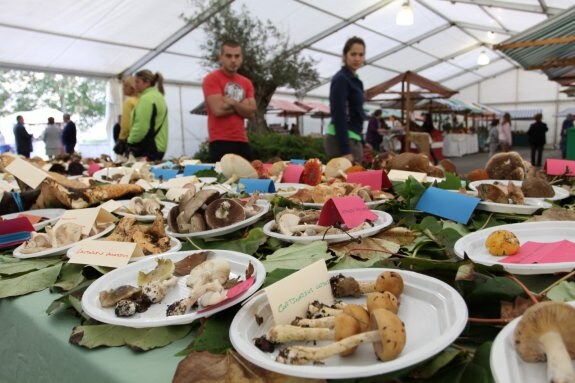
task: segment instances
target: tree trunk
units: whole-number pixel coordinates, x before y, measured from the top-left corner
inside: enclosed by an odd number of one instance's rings
[[[267,133],[270,131],[265,117],[267,110],[268,105],[277,87],[275,86],[255,86],[255,97],[257,108],[255,113],[255,117],[248,122],[248,130],[252,133]]]

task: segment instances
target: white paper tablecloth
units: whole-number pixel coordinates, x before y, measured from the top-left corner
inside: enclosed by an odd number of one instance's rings
[[[475,153],[479,151],[478,138],[477,134],[444,134],[443,149],[443,156],[448,157],[460,157],[467,154]]]

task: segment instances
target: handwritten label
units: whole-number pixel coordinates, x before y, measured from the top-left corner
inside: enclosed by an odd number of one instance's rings
[[[393,186],[387,174],[384,170],[378,170],[374,171],[353,172],[347,175],[347,182],[356,183],[366,186],[370,186],[372,190],[376,190],[389,189],[393,187]]]
[[[15,177],[19,179],[27,185],[34,189],[40,185],[40,184],[48,175],[46,172],[32,164],[20,158],[16,158],[4,169]]]
[[[118,219],[109,212],[101,207],[95,207],[93,208],[79,209],[69,210],[65,211],[59,219],[54,228],[58,227],[65,223],[74,223],[82,226],[82,234],[89,235],[90,232],[95,223],[115,222]]]
[[[315,300],[329,305],[333,304],[334,300],[329,281],[329,277],[327,273],[327,267],[324,260],[320,260],[298,271],[266,288],[265,290],[272,312],[275,324],[289,324],[297,316],[305,316],[309,304]]]
[[[360,197],[356,196],[348,196],[346,197],[335,197],[328,200],[324,205],[321,211],[318,224],[324,226],[329,226],[340,223],[346,225],[349,230],[367,221],[374,221],[377,219],[377,215],[371,211]]]
[[[388,173],[388,178],[392,181],[404,181],[408,179],[410,175],[411,176],[417,180],[419,182],[423,182],[426,180],[427,176],[425,173],[405,171],[393,169]]]
[[[69,263],[96,265],[116,268],[127,264],[131,258],[139,257],[143,256],[143,252],[135,243],[111,241],[99,240],[85,240],[80,242],[75,248],[75,252],[70,256]]]

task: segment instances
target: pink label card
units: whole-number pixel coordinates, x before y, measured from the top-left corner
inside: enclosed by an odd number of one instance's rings
[[[373,190],[377,190],[388,189],[392,188],[392,184],[384,170],[375,170],[377,171],[372,171],[354,172],[347,175],[347,182],[356,183],[366,186],[370,186]]]
[[[97,163],[93,162],[89,165],[88,172],[88,174],[91,176],[95,175],[93,174],[104,167],[102,167],[102,166]]]
[[[560,176],[564,175],[571,176],[575,176],[575,160],[551,159],[547,159],[545,165],[546,174],[549,175]]]
[[[354,228],[367,220],[374,221],[377,219],[377,215],[373,213],[361,198],[357,196],[349,196],[345,197],[337,197],[329,199],[323,206],[318,223],[323,226],[331,226],[338,222],[346,225],[348,229]]]
[[[522,245],[518,253],[511,256],[508,256],[500,260],[501,263],[524,264],[562,263],[563,262],[575,262],[575,243],[568,240],[557,241],[559,242],[543,243],[528,241]]]
[[[303,165],[295,165],[290,164],[286,168],[283,175],[282,182],[287,183],[300,183],[301,174],[303,173],[304,167]]]

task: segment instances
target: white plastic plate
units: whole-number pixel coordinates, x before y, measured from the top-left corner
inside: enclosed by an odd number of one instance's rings
[[[503,257],[494,256],[489,253],[485,245],[486,238],[494,231],[499,230],[507,230],[513,232],[517,237],[522,245],[527,241],[538,242],[555,242],[563,240],[568,240],[575,241],[575,224],[570,221],[547,221],[543,222],[528,222],[496,226],[478,231],[468,234],[461,238],[455,243],[454,250],[457,256],[463,258],[465,253],[474,262],[489,266],[496,265],[501,265],[506,270],[514,274],[544,274],[562,272],[569,272],[575,268],[575,255],[573,262],[554,263],[520,264],[501,263],[500,261]]]
[[[45,219],[33,225],[34,229],[38,231],[48,225],[51,225],[57,222],[60,217],[67,209],[55,209],[42,209],[32,210],[15,213],[7,214],[2,216],[3,219],[12,219],[16,218],[21,214],[27,214],[31,215],[44,217]]]
[[[468,184],[470,189],[476,191],[478,186],[481,184],[494,184],[496,183],[505,186],[508,184],[509,180],[480,180],[478,181],[474,181]],[[544,198],[536,198],[538,199],[559,200],[564,199],[570,196],[568,191],[560,187],[556,186],[552,186],[555,193],[554,197]],[[516,186],[521,187],[523,182],[515,180],[511,182],[513,182]]]
[[[84,293],[81,301],[83,310],[92,318],[104,323],[137,328],[143,328],[173,325],[188,324],[199,318],[207,317],[230,307],[244,300],[257,291],[264,281],[266,273],[264,266],[260,261],[249,255],[233,251],[219,250],[210,250],[214,253],[213,257],[225,259],[229,262],[231,269],[230,278],[240,277],[244,281],[246,271],[250,262],[254,267],[254,284],[246,291],[227,302],[212,309],[208,308],[199,312],[194,310],[182,315],[166,316],[166,310],[169,305],[188,296],[191,290],[186,284],[187,276],[179,277],[178,283],[170,289],[161,303],[151,305],[149,309],[132,317],[122,318],[115,315],[114,308],[101,308],[99,301],[99,293],[123,285],[137,286],[138,271],[148,272],[154,269],[157,263],[156,258],[168,258],[176,262],[190,255],[201,251],[188,251],[169,253],[163,255],[148,257],[144,260],[116,269],[104,275],[91,284]]]
[[[460,334],[467,322],[467,306],[459,293],[449,285],[437,279],[410,271],[393,270],[400,273],[404,281],[404,291],[400,297],[401,303],[398,314],[405,324],[407,339],[406,346],[397,359],[382,363],[376,358],[372,346],[368,344],[360,346],[353,355],[346,357],[334,356],[325,360],[323,365],[287,365],[275,361],[279,347],[272,353],[261,352],[254,344],[254,339],[263,335],[274,325],[273,319],[267,297],[263,294],[248,301],[235,316],[230,327],[230,338],[235,350],[251,362],[265,369],[288,375],[316,379],[347,379],[371,376],[388,373],[408,367],[432,357],[450,345]],[[384,269],[353,269],[330,272],[330,276],[340,273],[355,278],[360,281],[374,281]],[[353,299],[344,299],[349,303],[365,303],[365,298]],[[263,324],[259,326],[255,319],[256,315],[264,319]],[[313,346],[315,342],[309,342],[308,346]],[[317,342],[318,346],[328,342]]]
[[[382,199],[380,200],[366,201],[364,202],[366,206],[371,207],[376,207],[385,203],[389,200],[385,199]],[[322,209],[324,205],[324,203],[303,203],[301,204],[305,207],[317,209]]]
[[[525,198],[525,204],[521,205],[513,204],[507,204],[484,201],[480,201],[476,209],[490,212],[512,214],[526,215],[530,215],[534,213],[540,209],[547,209],[553,207],[550,203],[545,201],[541,199],[529,198]]]

